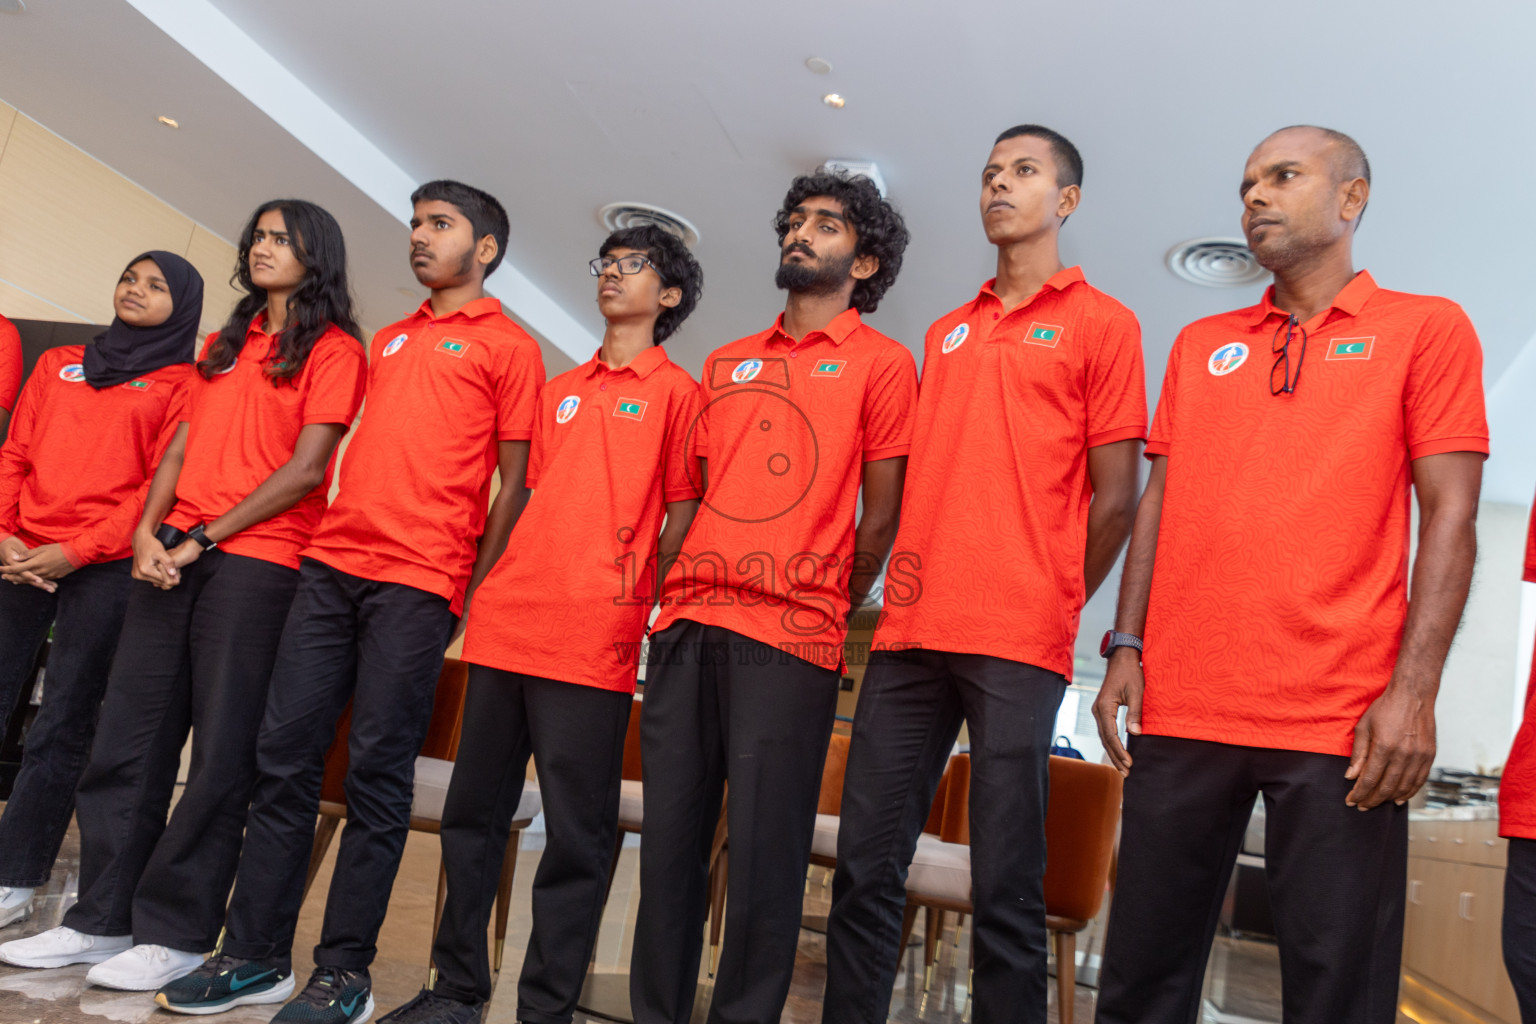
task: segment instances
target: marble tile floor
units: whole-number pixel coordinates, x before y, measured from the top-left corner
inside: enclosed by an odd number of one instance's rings
[[[412,997],[426,981],[439,843],[434,835],[411,834],[372,971],[379,1016]],[[103,1020],[136,1024],[153,1020],[162,1024],[179,1019],[156,1008],[149,994],[120,992],[84,985],[85,965],[40,972],[0,966],[0,1024],[98,1024]],[[1211,1024],[1279,1022],[1278,958],[1272,944],[1222,939],[1213,953],[1205,1019]],[[966,985],[969,971],[969,926],[956,943],[950,914],[932,986],[923,992],[921,945],[911,946],[896,980],[890,1019],[905,1024],[968,1024]],[[485,1014],[485,1024],[516,1024],[516,980],[530,926],[528,893],[540,852],[530,836],[519,856],[502,980]],[[616,973],[627,972],[637,898],[638,849],[624,850],[599,936],[594,971]],[[781,1024],[817,1024],[825,963],[825,936],[803,929],[791,992]],[[0,930],[1,942],[57,925],[74,892],[79,843],[72,829],[53,879],[28,920]],[[334,844],[298,924],[294,963],[302,983],[312,966],[308,953],[317,939],[335,851]],[[805,906],[807,914],[825,914],[830,895],[822,869],[812,869]],[[216,1018],[224,1024],[266,1024],[277,1007],[243,1007]],[[1079,1024],[1092,1024],[1094,990],[1078,985],[1074,1011]],[[1057,1021],[1053,978],[1049,1020]]]

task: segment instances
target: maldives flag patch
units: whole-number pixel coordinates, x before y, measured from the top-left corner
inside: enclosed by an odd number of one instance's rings
[[[839,377],[847,361],[819,361],[811,371],[810,376],[829,377]]]
[[[139,391],[143,391],[149,389],[153,382],[145,379],[137,379],[125,383],[123,387]]]
[[[1063,333],[1063,328],[1058,325],[1053,325],[1036,322],[1032,322],[1025,334],[1023,340],[1027,343],[1052,348],[1056,347]]]
[[[613,415],[616,417],[627,418],[639,421],[643,419],[648,404],[646,401],[620,398],[617,403]]]
[[[469,346],[468,343],[451,339],[444,339],[437,344],[436,350],[446,352],[456,357],[462,358],[466,353]]]
[[[1329,342],[1325,360],[1367,360],[1371,358],[1375,337],[1340,338]]]

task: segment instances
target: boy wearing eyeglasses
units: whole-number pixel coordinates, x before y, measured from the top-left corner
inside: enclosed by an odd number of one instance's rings
[[[690,451],[701,396],[693,377],[669,360],[662,346],[694,309],[702,292],[702,271],[681,240],[657,226],[641,226],[611,233],[590,265],[606,327],[601,348],[588,362],[548,382],[541,395],[526,483],[534,491],[507,552],[480,587],[468,623],[463,659],[471,663],[460,744],[440,830],[448,893],[432,956],[439,972],[435,985],[383,1019],[404,1024],[469,1024],[492,994],[486,931],[530,755],[536,763],[548,831],[531,892],[533,924],[518,987],[517,1020],[529,1024],[566,1024],[571,1020],[596,940],[616,837],[622,761],[643,636],[659,579],[674,559],[699,505],[700,472]]]
[[[1389,1024],[1396,1019],[1406,880],[1408,801],[1424,783],[1435,754],[1434,700],[1472,576],[1481,467],[1488,450],[1479,341],[1465,313],[1449,300],[1383,290],[1352,262],[1352,240],[1369,197],[1370,167],[1356,141],[1336,131],[1300,125],[1270,135],[1250,155],[1241,186],[1247,244],[1276,280],[1258,304],[1188,325],[1173,345],[1147,449],[1152,465],[1127,554],[1115,629],[1134,646],[1115,646],[1094,712],[1108,755],[1125,776],[1123,835],[1097,1013],[1098,1024],[1183,1024],[1198,1017],[1205,968],[1220,904],[1254,804],[1262,793],[1266,812],[1265,862],[1279,945],[1287,1024]],[[1408,589],[1410,486],[1419,501],[1418,549]],[[1126,745],[1115,728],[1119,706],[1128,706]]]

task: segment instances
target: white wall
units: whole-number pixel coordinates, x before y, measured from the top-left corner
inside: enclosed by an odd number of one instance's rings
[[[1478,521],[1479,554],[1473,583],[1462,624],[1445,668],[1437,709],[1439,752],[1435,763],[1443,766],[1485,770],[1504,764],[1514,729],[1513,711],[1516,680],[1525,677],[1517,665],[1521,636],[1522,570],[1529,506],[1486,500],[1480,506]]]

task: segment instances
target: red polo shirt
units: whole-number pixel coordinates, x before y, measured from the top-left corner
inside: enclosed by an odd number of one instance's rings
[[[1536,839],[1536,659],[1533,659],[1532,673],[1528,685],[1523,719],[1502,774],[1499,792],[1500,834],[1512,838]],[[1536,507],[1533,507],[1533,517],[1530,525],[1525,556],[1523,578],[1527,582],[1536,582]]]
[[[1270,394],[1271,341],[1287,319],[1266,294],[1261,304],[1198,321],[1183,330],[1173,348],[1146,452],[1168,457],[1166,486],[1146,629],[1144,733],[1348,756],[1356,722],[1393,675],[1406,612],[1412,459],[1452,451],[1488,452],[1480,345],[1466,314],[1449,300],[1382,290],[1362,271],[1304,328],[1309,338],[1294,394]]]
[[[655,597],[655,555],[667,503],[698,497],[699,473],[687,441],[700,407],[699,387],[686,371],[670,362],[662,346],[651,347],[622,369],[610,370],[598,357],[549,381],[540,398],[527,483],[536,490],[515,528],[505,554],[479,588],[469,615],[464,660],[508,671],[623,692],[634,692],[641,640]]]
[[[350,428],[363,396],[367,360],[360,342],[332,324],[316,342],[299,373],[291,380],[274,382],[264,369],[274,341],[265,331],[266,313],[255,317],[234,366],[208,381],[198,375],[192,387],[186,452],[176,491],[178,501],[165,521],[181,530],[212,521],[239,503],[292,457],[300,431],[310,424],[339,424]],[[333,456],[320,483],[289,509],[219,542],[220,549],[297,569],[300,554],[324,514],[335,461]]]
[[[865,325],[852,308],[797,343],[783,332],[781,316],[770,329],[721,347],[706,360],[703,384],[704,408],[693,438],[695,454],[708,460],[708,489],[679,559],[665,581],[656,632],[682,618],[730,629],[820,666],[837,670],[842,663],[857,502],[864,462],[908,455],[917,387],[914,359],[905,347]]]
[[[459,614],[487,513],[491,480],[498,463],[498,442],[529,440],[544,371],[538,344],[503,313],[499,300],[487,296],[442,318],[434,317],[429,299],[412,315],[374,335],[366,408],[342,464],[339,490],[305,555],[353,576],[411,586],[448,599],[455,614]]]
[[[23,376],[23,358],[19,332],[9,320],[0,315],[0,408],[11,412],[15,407]]]
[[[84,380],[82,345],[54,348],[42,354],[19,400],[0,457],[0,539],[16,534],[30,547],[59,542],[75,567],[131,556],[131,535],[142,513],[150,479],[184,415],[188,392],[196,375],[190,364],[169,365],[122,384],[96,390]]]
[[[1087,283],[1075,266],[1053,276],[1030,301],[1007,312],[989,280],[973,300],[936,321],[927,333],[924,368],[898,535],[887,576],[876,648],[926,648],[1027,662],[1071,678],[1074,646],[1085,589],[1083,574],[1091,489],[1087,471],[1088,448],[1146,436],[1146,400],[1139,325],[1130,310]]]

